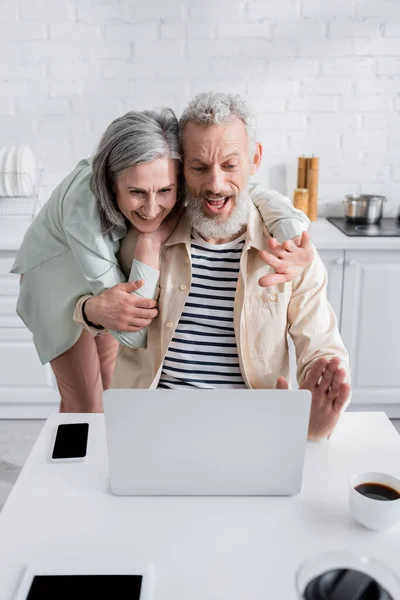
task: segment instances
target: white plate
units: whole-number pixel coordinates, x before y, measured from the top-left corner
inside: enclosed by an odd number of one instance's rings
[[[8,149],[4,147],[0,149],[0,196],[6,196],[5,181],[5,161],[7,154]]]
[[[7,196],[16,196],[15,190],[16,186],[15,185],[15,176],[14,174],[16,170],[15,160],[16,156],[16,148],[11,146],[8,150],[5,162],[5,188]]]
[[[27,196],[32,195],[37,181],[37,175],[36,162],[30,146],[25,144],[18,148],[17,159],[17,170],[19,174],[19,194]]]

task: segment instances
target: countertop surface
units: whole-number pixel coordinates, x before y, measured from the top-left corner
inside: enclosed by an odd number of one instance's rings
[[[309,229],[312,241],[318,250],[400,250],[400,237],[377,237],[373,238],[369,237],[351,237],[347,236],[324,218],[320,218],[315,222],[311,223]],[[31,221],[30,219],[12,218],[0,218],[0,251],[14,251],[18,250],[24,235]]]
[[[295,575],[300,565],[310,558],[337,551],[342,556],[373,557],[395,573],[400,573],[400,528],[396,527],[384,532],[371,531],[358,524],[351,515],[348,502],[349,479],[354,473],[369,471],[398,472],[399,436],[383,412],[344,413],[329,442],[307,442],[301,493],[293,497],[115,496],[110,493],[107,443],[104,414],[52,414],[46,423],[0,515],[0,599],[5,600],[15,599],[15,588],[26,565],[44,571],[56,561],[68,569],[71,561],[83,568],[111,569],[130,561],[130,572],[135,572],[135,563],[152,564],[154,568],[153,600],[237,600],[247,598],[254,600],[296,600]],[[60,464],[50,463],[49,457],[58,423],[89,422],[89,435],[86,461]],[[395,600],[400,598],[397,585],[387,583],[386,588]]]

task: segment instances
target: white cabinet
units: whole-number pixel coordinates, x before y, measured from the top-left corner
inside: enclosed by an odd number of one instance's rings
[[[327,293],[328,300],[332,307],[337,317],[339,329],[340,327],[341,319],[342,297],[343,275],[344,255],[344,251],[340,250],[320,250],[319,254],[327,271],[328,278]]]
[[[343,296],[341,320],[341,331],[344,342],[349,352],[352,375],[353,403],[358,404],[379,406],[381,410],[385,408],[390,415],[400,416],[400,251],[376,250],[345,251]]]
[[[52,412],[58,409],[59,399],[54,377],[49,365],[43,366],[39,361],[36,350],[32,341],[32,335],[19,318],[15,312],[19,286],[19,276],[9,273],[15,257],[15,252],[5,251],[0,251],[0,418],[45,418]]]
[[[400,417],[400,250],[323,250],[319,252],[327,270],[328,278],[327,296],[338,318],[338,325],[345,345],[349,353],[352,382],[352,409],[361,409],[385,410],[390,417]],[[292,387],[297,387],[295,367],[295,356],[293,344],[290,339],[289,343],[290,351],[291,377]]]

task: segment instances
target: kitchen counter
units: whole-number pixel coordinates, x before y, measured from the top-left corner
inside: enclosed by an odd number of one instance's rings
[[[389,238],[381,237],[372,238],[370,237],[349,237],[344,234],[324,218],[320,218],[315,222],[311,223],[309,229],[312,241],[318,250],[332,250],[336,249],[345,250],[400,250],[400,237]],[[14,218],[4,218],[0,220],[0,251],[14,251],[18,250],[24,235],[30,223],[30,219]]]
[[[324,218],[322,218],[310,224],[309,231],[312,241],[318,250],[400,250],[400,237],[351,237],[347,236],[331,223]]]

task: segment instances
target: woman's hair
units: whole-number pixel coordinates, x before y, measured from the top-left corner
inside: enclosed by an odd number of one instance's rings
[[[97,199],[101,222],[102,233],[106,234],[117,227],[125,225],[126,221],[117,204],[116,197],[116,181],[121,172],[137,164],[151,161],[165,157],[181,162],[181,155],[178,134],[178,121],[174,111],[166,107],[159,110],[139,111],[131,111],[113,121],[108,127],[101,139],[92,161],[92,175],[90,185],[91,190]]]

